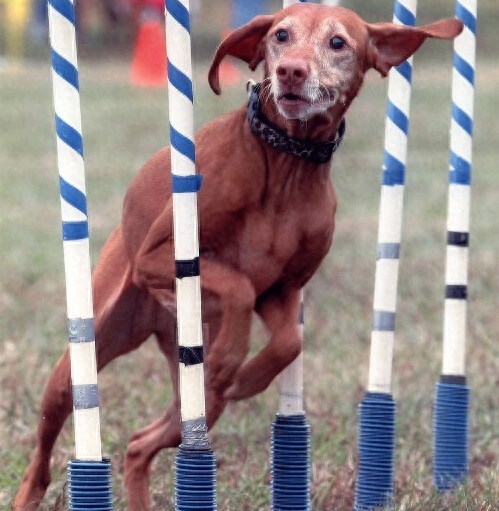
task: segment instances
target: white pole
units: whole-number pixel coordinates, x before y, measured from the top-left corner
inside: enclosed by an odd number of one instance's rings
[[[199,269],[199,255],[197,193],[200,183],[195,164],[193,97],[189,1],[175,1],[167,0],[166,30],[168,54],[168,83],[173,195],[175,260],[177,271],[176,286],[178,341],[180,354],[180,388],[183,443],[198,442],[198,436],[191,431],[199,429],[199,422],[206,430],[202,324],[201,311],[201,293]]]
[[[450,178],[448,194],[447,228],[448,232],[445,281],[446,285],[446,296],[444,312],[443,363],[442,375],[465,375],[465,352],[468,269],[471,188],[472,143],[476,38],[475,30],[477,7],[477,0],[460,0],[456,4],[456,13],[465,23],[464,31],[454,40],[454,61],[452,87],[452,115],[450,137]]]
[[[67,307],[73,400],[75,440],[75,456],[77,460],[102,461],[95,345],[87,212],[86,206],[84,165],[75,28],[75,12],[72,0],[49,0],[48,8],[52,61],[53,92],[56,124],[58,165],[60,177],[61,207],[65,272],[66,278]]]
[[[392,381],[392,369],[399,263],[399,255],[401,238],[407,145],[411,89],[412,58],[389,72],[388,105],[385,129],[385,149],[379,218],[377,260],[376,267],[369,371],[368,392],[391,393]],[[411,25],[415,23],[417,0],[395,1],[394,23]]]

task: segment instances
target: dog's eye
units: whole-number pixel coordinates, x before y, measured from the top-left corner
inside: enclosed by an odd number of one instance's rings
[[[330,41],[330,47],[335,50],[340,50],[346,45],[345,41],[341,38],[336,36],[337,37],[333,37]]]
[[[289,36],[288,32],[285,30],[279,30],[276,34],[276,38],[278,42],[285,42],[288,40]]]

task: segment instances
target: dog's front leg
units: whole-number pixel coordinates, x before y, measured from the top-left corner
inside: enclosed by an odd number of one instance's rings
[[[250,280],[244,275],[211,259],[200,256],[201,278],[202,289],[219,296],[221,307],[221,317],[218,335],[210,344],[207,360],[208,375],[207,382],[210,387],[221,394],[232,382],[235,373],[241,365],[249,350],[249,338],[252,315],[255,305],[256,293]],[[136,256],[133,271],[134,283],[145,288],[166,308],[174,306],[173,297],[175,274],[172,228],[172,209],[170,203],[152,225]],[[209,315],[210,311],[204,311]]]
[[[210,259],[201,258],[201,282],[202,288],[215,294],[220,298],[221,310],[221,319],[220,328],[217,336],[210,344],[207,359],[207,384],[217,392],[222,393],[232,384],[234,375],[243,362],[249,350],[249,340],[252,316],[256,300],[256,294],[253,284],[245,275]]]
[[[290,287],[282,288],[273,288],[264,295],[258,298],[256,310],[263,320],[271,335],[269,342],[257,355],[242,365],[236,374],[233,383],[224,394],[225,399],[243,399],[253,396],[266,389],[278,374],[298,356],[302,349],[302,341],[298,328],[298,318],[300,302],[300,289]]]

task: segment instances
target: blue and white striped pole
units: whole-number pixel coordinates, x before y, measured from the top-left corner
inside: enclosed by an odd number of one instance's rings
[[[197,201],[197,193],[201,184],[201,176],[196,174],[194,134],[190,18],[189,0],[165,0],[166,10],[166,34],[168,53],[168,83],[174,226],[174,243],[176,274],[177,328],[179,352],[179,366],[181,413],[181,444],[175,460],[175,503],[177,511],[198,510],[216,510],[216,476],[215,457],[208,442],[205,402],[200,274],[199,261],[199,235]]]
[[[359,511],[375,509],[391,501],[393,497],[396,405],[392,395],[392,368],[401,236],[410,103],[411,94],[412,58],[399,66],[392,69],[389,75],[387,115],[385,129],[385,147],[380,205],[377,256],[373,305],[373,315],[368,386],[363,400],[359,407],[358,442],[359,461],[355,492],[354,510]],[[394,6],[394,23],[415,26],[417,0],[396,0]]]
[[[463,21],[465,29],[454,41],[454,62],[452,88],[452,113],[450,139],[450,153],[447,225],[447,236],[443,346],[443,360],[442,373],[436,387],[434,418],[434,458],[433,473],[435,486],[441,491],[449,490],[461,483],[468,473],[468,440],[469,388],[466,381],[465,368],[465,349],[466,327],[470,212],[474,91],[476,39],[477,0],[457,0],[455,6],[456,17]]]
[[[289,366],[282,371],[279,380],[279,407],[271,431],[271,511],[310,511],[310,429],[303,406],[303,351]],[[303,344],[304,324],[304,298],[302,289],[300,313],[298,320]],[[283,0],[283,9],[298,2],[294,0]]]
[[[80,511],[89,509],[112,510],[112,497],[109,460],[102,460],[96,359],[89,245],[89,237],[84,168],[75,26],[75,10],[72,0],[48,0],[48,8],[52,63],[53,90],[61,203],[61,209],[67,304],[68,325],[75,436],[75,460],[68,462],[69,503],[71,511]]]

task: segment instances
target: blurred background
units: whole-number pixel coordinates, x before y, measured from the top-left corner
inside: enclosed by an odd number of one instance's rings
[[[77,14],[80,43],[85,51],[98,51],[102,44],[119,48],[121,52],[132,47],[133,35],[144,21],[157,15],[163,16],[164,4],[163,0],[80,0],[75,3]],[[1,53],[8,58],[30,57],[36,54],[37,46],[43,46],[47,39],[47,15],[46,8],[47,0],[0,0]],[[196,32],[198,40],[206,42],[211,39],[214,44],[222,33],[243,23],[255,15],[274,11],[278,3],[272,0],[256,0],[251,2],[240,0],[225,0],[214,2],[205,2],[195,0],[190,3],[191,13],[191,22],[203,28]]]
[[[79,44],[82,55],[107,58],[118,55],[123,58],[130,57],[141,25],[151,19],[162,20],[164,8],[164,0],[79,0],[74,3],[77,11]],[[25,58],[42,57],[47,44],[48,34],[46,0],[0,0],[0,54],[3,64]],[[258,14],[275,12],[283,3],[278,0],[217,0],[213,1],[191,0],[191,22],[194,27],[194,56],[201,58],[209,57],[223,34],[247,21]],[[392,4],[391,0],[378,0],[367,2],[359,0],[316,0],[316,3],[339,5],[354,9],[369,21],[391,20]],[[479,49],[493,43],[493,30],[488,30],[497,20],[493,0],[481,0],[480,5],[481,13],[488,13],[480,18]],[[420,4],[419,19],[424,22],[432,17],[452,13],[454,3],[450,0],[435,0],[429,9]]]

